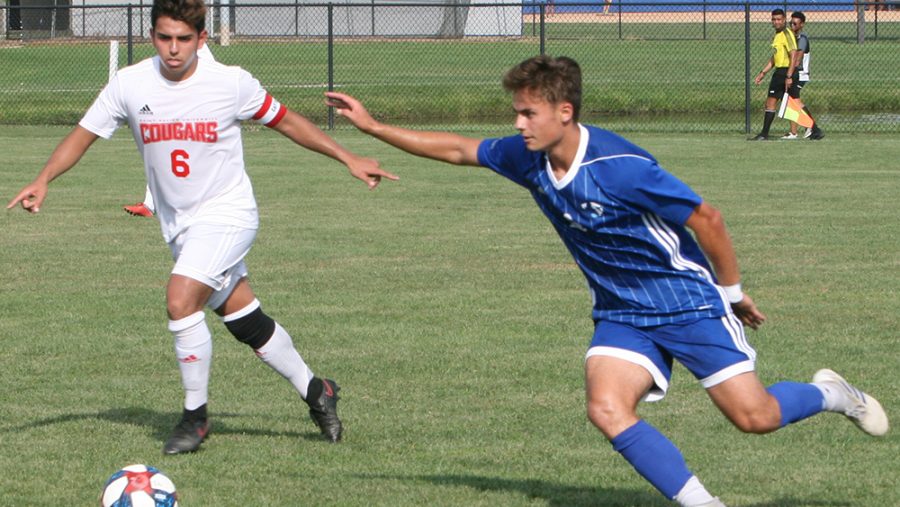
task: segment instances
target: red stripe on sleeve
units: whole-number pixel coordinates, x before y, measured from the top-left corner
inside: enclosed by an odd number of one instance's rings
[[[256,114],[251,118],[254,120],[258,120],[264,116],[270,107],[273,100],[272,96],[267,93],[263,104]]]
[[[287,108],[283,104],[279,104],[280,108],[274,119],[264,125],[267,127],[273,127],[280,122],[287,112]]]

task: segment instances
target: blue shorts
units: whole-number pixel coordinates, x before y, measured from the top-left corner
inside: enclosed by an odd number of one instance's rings
[[[705,388],[709,388],[737,375],[754,370],[756,353],[747,341],[741,324],[735,315],[730,313],[720,318],[711,318],[682,323],[640,328],[615,322],[601,321],[597,324],[586,358],[597,355],[616,357],[644,367],[652,376],[655,384],[643,399],[647,401],[656,401],[664,397],[671,378],[673,358],[683,365],[698,379]]]

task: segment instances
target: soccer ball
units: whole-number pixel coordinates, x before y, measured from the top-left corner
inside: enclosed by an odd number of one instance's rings
[[[113,474],[106,483],[100,501],[101,507],[178,507],[178,500],[175,485],[171,480],[156,468],[139,464],[127,466]]]

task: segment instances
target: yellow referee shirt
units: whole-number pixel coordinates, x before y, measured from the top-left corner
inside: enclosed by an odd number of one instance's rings
[[[773,60],[775,68],[789,68],[791,60],[791,52],[797,50],[797,44],[795,36],[792,30],[786,28],[775,34],[772,44],[773,54]]]

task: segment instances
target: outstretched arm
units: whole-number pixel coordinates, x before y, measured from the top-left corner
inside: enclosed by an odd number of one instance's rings
[[[705,203],[700,203],[685,223],[693,232],[700,246],[710,261],[721,286],[738,286],[737,290],[739,293],[740,273],[734,248],[721,214],[717,209]],[[767,318],[758,310],[750,297],[744,294],[740,301],[732,303],[732,309],[744,324],[756,330]]]
[[[326,104],[335,107],[338,114],[346,118],[355,126],[362,131],[411,154],[459,165],[480,166],[477,155],[481,140],[469,138],[446,132],[413,131],[381,123],[373,118],[358,100],[349,95],[336,92],[326,92]]]
[[[7,204],[6,208],[10,209],[20,202],[23,208],[32,213],[40,212],[40,207],[46,197],[49,183],[75,165],[98,137],[97,135],[77,125],[57,146],[42,170],[34,180],[26,186]]]
[[[371,190],[376,187],[383,177],[393,180],[398,180],[397,176],[381,169],[377,161],[373,159],[358,156],[344,148],[333,139],[304,117],[288,109],[286,114],[273,128],[299,145],[339,161],[346,165],[353,176],[365,182]]]

